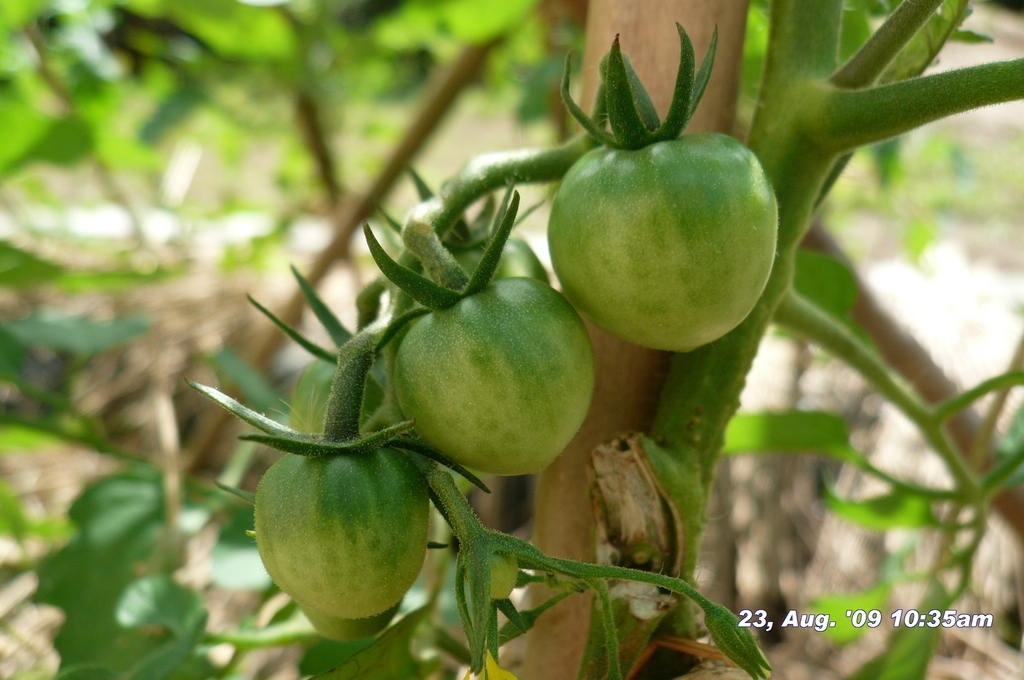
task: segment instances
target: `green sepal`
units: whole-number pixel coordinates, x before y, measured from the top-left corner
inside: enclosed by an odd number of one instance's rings
[[[378,211],[386,223],[392,230],[396,234],[400,235],[402,230],[402,225],[389,214],[381,208],[378,207]]]
[[[573,591],[561,591],[533,609],[522,612],[516,612],[519,618],[516,624],[510,616],[508,622],[503,625],[499,632],[500,639],[506,643],[520,636],[532,628],[538,618],[546,611],[574,593]],[[545,579],[537,579],[542,582]],[[519,626],[524,625],[525,629]]]
[[[380,314],[382,296],[387,289],[387,279],[382,276],[378,276],[361,290],[356,297],[357,319],[357,330],[362,330],[376,320]]]
[[[622,57],[636,110],[645,128],[652,132],[658,130],[661,124],[656,108],[641,80],[633,68],[629,59],[623,55]]]
[[[570,114],[583,128],[589,135],[599,142],[611,147],[617,146],[616,139],[602,129],[597,121],[587,116],[571,97],[569,89],[570,84],[571,54],[567,55],[561,89],[562,98]]]
[[[434,192],[418,173],[412,167],[408,167],[408,172],[415,186],[420,201],[425,201],[434,197]]]
[[[403,421],[382,430],[365,435],[355,440],[336,442],[326,441],[318,435],[313,435],[298,433],[294,436],[284,437],[259,434],[244,434],[239,438],[248,441],[252,441],[287,453],[309,457],[324,457],[345,454],[353,455],[366,454],[390,445],[392,440],[412,430],[413,426],[412,421]]]
[[[388,443],[391,447],[416,453],[434,461],[452,470],[486,493],[491,493],[490,489],[475,475],[463,466],[450,458],[442,452],[423,441],[416,439],[399,437]]]
[[[716,25],[707,52],[706,52],[696,76],[690,98],[689,114],[687,116],[686,123],[691,118],[704,93],[709,82],[716,52],[718,36]],[[685,35],[685,31],[679,26],[680,32]]]
[[[252,493],[223,483],[215,480],[214,484],[222,490],[246,502],[251,505],[254,505],[256,496]]]
[[[638,111],[638,102],[649,97],[645,92],[635,95],[620,47],[617,34],[608,57],[606,79],[606,98],[609,122],[615,139],[615,145],[627,149],[638,149],[648,145],[654,141],[654,135],[645,125]]]
[[[685,127],[691,115],[693,107],[692,96],[695,91],[695,79],[694,75],[695,63],[695,56],[693,46],[686,32],[678,22],[676,26],[680,39],[680,59],[673,96],[664,124],[657,131],[655,136],[660,141],[675,139]]]
[[[528,632],[530,626],[524,620],[510,599],[506,598],[501,600],[495,600],[494,604],[497,609],[506,616],[508,620],[516,629],[522,633]]]
[[[425,307],[432,309],[443,309],[458,303],[462,297],[459,293],[440,286],[427,278],[398,263],[390,257],[376,239],[368,225],[364,225],[364,234],[372,256],[382,273],[391,281],[412,298]]]
[[[336,347],[340,347],[348,341],[353,335],[321,299],[315,290],[293,265],[291,270],[303,294],[315,316],[334,342]]]
[[[456,590],[457,600],[461,590],[462,603],[459,609],[467,636],[471,655],[471,669],[478,674],[483,668],[493,606],[490,596],[490,553],[478,542],[468,542],[463,544],[458,554],[456,570]],[[468,598],[465,596],[468,585]]]
[[[311,341],[290,326],[285,323],[265,307],[255,300],[251,295],[246,295],[251,304],[265,316],[282,330],[285,334],[315,357],[334,363],[337,359],[337,355]]]
[[[243,421],[263,432],[277,437],[288,438],[302,435],[302,434],[246,407],[234,399],[216,389],[185,379],[188,385]]]
[[[417,318],[426,314],[430,313],[431,310],[424,307],[418,307],[405,312],[391,321],[377,343],[376,347],[377,351],[381,351],[408,323]]]
[[[520,197],[517,191],[512,191],[511,199],[506,208],[490,242],[464,291],[462,296],[469,296],[481,292],[490,282],[499,266],[505,244],[513,228],[520,201]]]
[[[771,676],[771,667],[748,629],[739,626],[739,618],[728,609],[720,605],[707,601],[700,604],[705,614],[704,623],[717,648],[738,666],[752,677],[761,680]]]

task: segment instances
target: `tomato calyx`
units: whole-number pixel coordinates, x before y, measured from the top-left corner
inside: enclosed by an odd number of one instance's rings
[[[573,100],[569,92],[570,61],[567,57],[562,84],[562,97],[569,112],[592,137],[609,147],[634,150],[659,142],[677,138],[685,128],[705,90],[711,74],[717,42],[717,28],[699,70],[695,71],[695,58],[693,46],[685,30],[678,22],[676,26],[680,37],[680,60],[673,97],[664,122],[660,121],[649,95],[636,73],[622,54],[617,35],[608,54],[601,64],[602,79],[595,114],[588,117]],[[605,119],[611,128],[611,134],[604,129]]]
[[[496,226],[483,256],[466,283],[457,290],[438,283],[414,271],[391,258],[377,240],[369,226],[364,224],[364,235],[373,258],[385,277],[427,310],[438,310],[453,307],[461,301],[484,290],[494,277],[501,259],[503,250],[515,224],[520,201],[520,195],[510,187],[503,203],[503,209],[499,211],[500,222],[496,216]],[[444,248],[436,237],[432,241],[423,238],[423,245],[436,242],[437,247]],[[410,236],[408,228],[402,237],[408,240]]]

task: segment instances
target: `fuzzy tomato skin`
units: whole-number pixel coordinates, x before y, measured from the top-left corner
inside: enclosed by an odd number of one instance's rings
[[[395,387],[399,404],[424,439],[465,466],[482,472],[507,475],[539,472],[554,460],[580,427],[590,405],[594,386],[593,350],[584,324],[567,300],[550,287],[527,277],[498,280],[450,308],[436,311],[416,321],[402,341],[395,365]]]
[[[635,151],[600,148],[585,154],[566,174],[552,206],[548,235],[553,266],[567,297],[594,323],[622,339],[650,348],[684,352],[714,341],[737,326],[754,307],[767,282],[775,256],[778,217],[776,200],[761,165],[751,150],[729,136],[704,132],[654,144]]]
[[[303,612],[316,629],[323,637],[337,641],[349,641],[366,638],[375,635],[386,628],[400,608],[401,600],[390,608],[379,614],[370,617],[357,619],[346,619],[332,616],[312,607],[300,606]]]
[[[369,454],[313,458],[287,454],[269,469],[258,485],[255,506],[256,543],[264,566],[278,586],[304,607],[310,607],[335,618],[358,619],[375,616],[398,603],[415,580],[423,564],[428,538],[428,499],[426,483],[412,461],[398,451],[383,448]]]

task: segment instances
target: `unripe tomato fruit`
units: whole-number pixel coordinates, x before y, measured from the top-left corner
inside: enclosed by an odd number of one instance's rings
[[[714,341],[737,326],[754,307],[767,282],[775,256],[778,207],[765,173],[753,152],[730,136],[702,132],[635,150],[596,149],[583,156],[566,174],[552,205],[548,236],[553,266],[567,298],[598,326],[619,337],[644,347],[684,352]]]
[[[401,407],[425,440],[468,468],[495,474],[521,474],[539,472],[554,460],[580,427],[587,412],[594,388],[593,350],[584,324],[567,300],[551,287],[528,278],[513,278],[494,281],[481,292],[466,298],[449,308],[435,311],[414,322],[398,348],[395,370],[395,390]]]
[[[279,587],[304,607],[311,607],[327,615],[347,619],[359,619],[377,615],[399,602],[418,576],[423,563],[428,539],[428,499],[426,483],[412,461],[400,452],[384,448],[371,453],[315,458],[287,454],[267,471],[258,485],[255,504],[256,547],[267,570]]]
[[[320,611],[313,607],[300,605],[300,608],[315,628],[323,637],[337,641],[348,641],[360,639],[375,635],[386,628],[400,608],[401,600],[383,612],[374,616],[356,619],[350,619],[335,617]]]
[[[519,575],[517,559],[513,556],[495,553],[491,555],[491,575],[490,586],[492,599],[507,599],[514,589]]]

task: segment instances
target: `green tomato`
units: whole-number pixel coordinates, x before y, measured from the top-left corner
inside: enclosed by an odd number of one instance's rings
[[[255,505],[256,544],[265,567],[278,586],[300,604],[333,617],[357,619],[378,615],[398,603],[417,577],[424,561],[428,535],[428,497],[426,483],[413,462],[402,453],[384,448],[368,454],[312,458],[288,454],[271,467],[258,484]]]
[[[401,600],[380,614],[366,618],[354,619],[341,618],[332,616],[312,607],[300,605],[300,608],[318,632],[325,638],[338,641],[348,641],[360,639],[375,635],[386,628],[400,608]]]
[[[588,410],[594,387],[594,360],[589,337],[582,320],[564,297],[548,286],[526,277],[497,280],[480,292],[447,309],[435,311],[413,323],[397,352],[394,384],[400,406],[424,439],[464,466],[494,474],[521,474],[539,472],[554,460],[578,430]]]
[[[583,156],[566,174],[552,206],[548,236],[553,266],[567,297],[598,326],[623,339],[650,348],[684,352],[712,342],[736,327],[754,307],[767,282],[775,256],[777,228],[777,202],[757,156],[741,143],[725,135],[709,133],[690,135],[635,150],[596,149]]]
[[[491,567],[491,575],[490,586],[492,599],[507,599],[515,587],[519,575],[517,559],[513,556],[495,553],[490,557]]]
[[[533,278],[546,284],[550,283],[548,273],[539,259],[525,240],[515,237],[511,237],[506,241],[501,259],[495,274],[496,279],[520,277]],[[472,273],[482,258],[485,248],[481,246],[455,252],[455,257],[458,262],[468,273]]]

